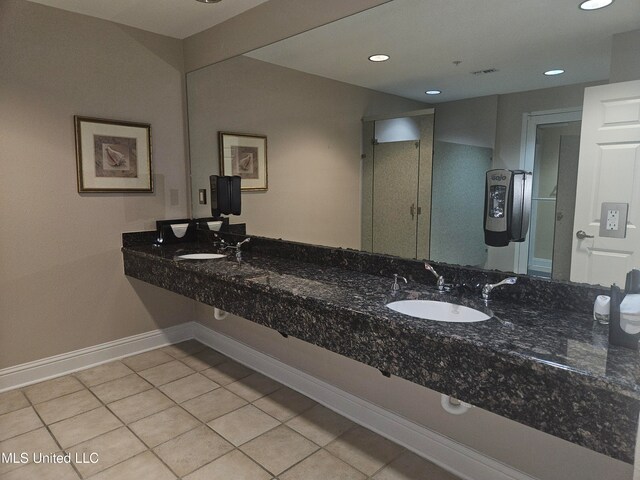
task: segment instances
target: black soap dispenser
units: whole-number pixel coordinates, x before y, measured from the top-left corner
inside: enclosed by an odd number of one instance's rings
[[[640,332],[636,334],[630,334],[624,331],[620,324],[620,305],[627,294],[636,294],[640,293],[640,270],[635,269],[627,273],[624,292],[615,284],[611,286],[610,316],[609,331],[609,344],[620,346],[634,350],[639,350]]]

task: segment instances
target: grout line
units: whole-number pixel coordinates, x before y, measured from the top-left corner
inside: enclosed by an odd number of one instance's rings
[[[44,422],[37,410],[35,409],[35,405],[21,389],[23,394],[29,403],[31,407],[42,423],[44,427],[48,433],[60,450],[61,452],[68,453],[66,449],[63,448],[57,438],[50,429],[48,424]],[[71,462],[71,466],[81,480],[83,478],[73,462]],[[29,465],[31,463],[24,464],[22,467]]]
[[[250,401],[225,387],[243,381],[251,375],[258,372],[252,369],[250,374],[223,385],[201,373],[207,370],[229,362],[238,363],[214,349],[206,346],[201,350],[177,358],[166,352],[164,352],[173,359],[142,370],[137,371],[133,369],[119,360],[112,361],[114,362],[120,362],[132,371],[131,373],[96,384],[90,387],[76,377],[77,372],[68,375],[79,381],[83,388],[77,391],[55,397],[45,401],[50,401],[85,390],[88,390],[92,396],[98,400],[100,406],[61,420],[55,422],[50,425],[54,425],[63,421],[71,419],[75,417],[104,407],[108,411],[117,418],[121,425],[116,428],[82,441],[65,449],[62,448],[58,440],[49,428],[35,408],[35,405],[25,393],[23,389],[18,389],[27,400],[29,405],[39,418],[43,425],[27,432],[24,432],[11,438],[31,432],[44,427],[62,452],[68,453],[70,449],[85,442],[93,440],[101,436],[112,432],[120,428],[126,428],[145,448],[145,450],[133,456],[123,460],[95,473],[94,475],[112,468],[149,451],[157,459],[171,472],[178,477],[178,474],[172,470],[170,466],[160,458],[155,449],[165,444],[191,432],[203,426],[209,429],[214,433],[232,445],[233,449],[206,463],[195,469],[192,473],[200,469],[237,450],[248,458],[262,469],[275,477],[267,468],[245,453],[241,448],[252,441],[282,426],[286,427],[293,432],[298,434],[318,447],[318,448],[308,455],[293,464],[278,475],[281,475],[290,470],[310,457],[316,454],[320,451],[324,451],[358,471],[370,479],[400,457],[405,449],[401,448],[398,454],[384,464],[370,476],[356,468],[355,466],[328,451],[326,448],[357,426],[353,425],[339,435],[324,446],[318,445],[310,439],[288,426],[287,422],[301,416],[315,406],[320,404],[316,402],[311,406],[289,418],[282,421],[255,405],[256,402],[274,394],[282,389],[284,385],[251,401]],[[250,405],[277,421],[278,425],[245,442],[240,445],[236,446],[223,436],[208,425],[208,423]],[[150,447],[130,428],[130,424],[135,423],[152,416],[163,412],[174,407],[178,407],[183,411],[193,418],[197,419],[197,425],[193,428],[179,434],[169,439],[154,447]],[[152,389],[169,399],[172,404],[166,408],[128,423],[121,419],[109,406],[114,403],[143,393],[148,392]],[[183,405],[185,403],[211,393],[220,389],[222,389],[242,399],[245,404],[205,422],[187,410]],[[163,392],[160,388],[171,383],[195,374],[200,374],[204,377],[210,380],[219,386],[214,389],[180,403],[174,400]],[[108,404],[104,402],[93,392],[92,388],[114,381],[120,380],[134,374],[148,384],[150,388],[113,401]],[[193,372],[187,375],[159,385],[154,385],[142,376],[140,372],[166,364],[172,361],[178,361],[192,370]],[[195,370],[181,360],[188,357],[195,357],[208,349],[211,350],[223,356],[224,360],[214,365],[212,365],[202,370]],[[80,473],[75,464],[71,462],[72,467],[77,474],[82,478],[84,478]],[[163,347],[151,351],[162,351]],[[15,469],[21,468],[29,464],[25,464]],[[143,355],[145,353],[135,355]]]

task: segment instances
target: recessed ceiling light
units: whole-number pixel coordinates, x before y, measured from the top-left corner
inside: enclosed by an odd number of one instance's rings
[[[220,0],[195,0],[201,3],[211,4],[214,3],[218,3],[222,1]]]
[[[612,4],[614,0],[585,0],[580,4],[579,8],[583,10],[590,11],[600,9],[608,6]]]
[[[566,72],[562,69],[553,69],[544,72],[544,75],[549,76],[553,76],[560,75]]]
[[[389,60],[389,55],[383,54],[376,54],[369,56],[368,59],[373,62],[383,62]]]
[[[427,90],[425,93],[425,94],[430,95],[438,95],[442,93],[440,90],[433,89],[435,90]]]

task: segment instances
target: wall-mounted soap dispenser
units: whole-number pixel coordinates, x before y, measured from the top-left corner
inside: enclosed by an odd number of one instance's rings
[[[531,173],[520,170],[513,170],[497,169],[486,171],[486,178],[484,220],[485,243],[490,246],[506,246],[511,242],[523,242],[528,230],[531,205]]]
[[[640,270],[634,269],[627,274],[624,293],[614,284],[611,288],[610,314],[609,331],[609,343],[638,351],[640,338]]]

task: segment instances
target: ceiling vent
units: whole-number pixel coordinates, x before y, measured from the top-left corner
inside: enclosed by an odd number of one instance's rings
[[[475,71],[471,72],[472,75],[477,75],[475,76],[482,75],[491,74],[499,71],[495,68],[489,68],[491,69],[487,69]]]

